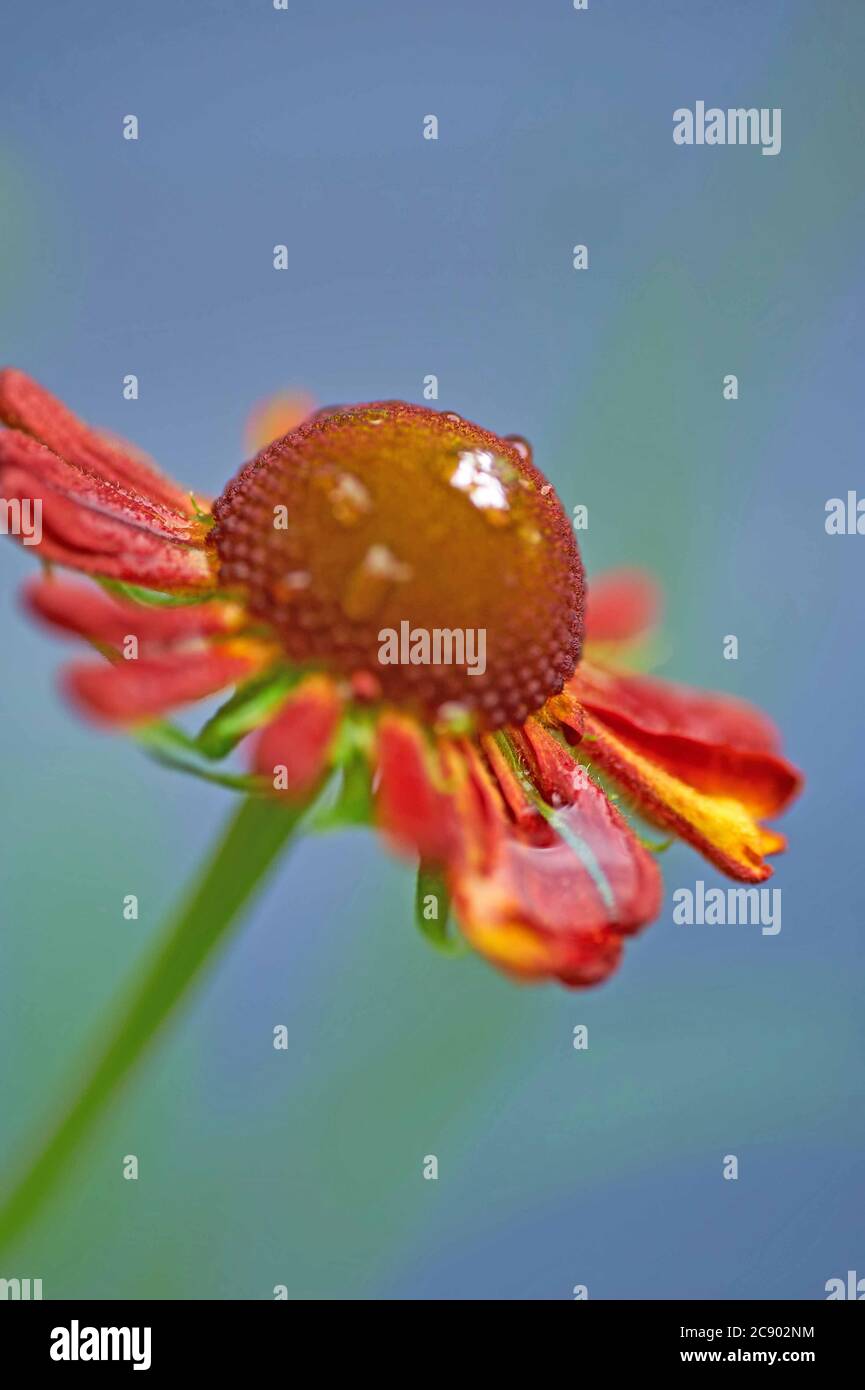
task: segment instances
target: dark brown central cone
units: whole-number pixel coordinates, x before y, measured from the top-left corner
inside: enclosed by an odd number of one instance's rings
[[[583,595],[582,567],[572,529],[555,492],[533,465],[525,442],[503,439],[457,417],[394,401],[323,412],[262,451],[230,484],[214,508],[216,524],[210,536],[218,555],[221,587],[242,592],[253,615],[273,627],[291,660],[350,676],[360,671],[374,674],[387,700],[436,714],[443,705],[465,708],[489,728],[524,720],[574,672],[581,651]]]

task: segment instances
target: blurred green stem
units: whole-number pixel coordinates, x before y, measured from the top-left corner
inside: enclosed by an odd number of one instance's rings
[[[66,1174],[76,1148],[99,1119],[121,1085],[157,1035],[162,1025],[188,992],[225,937],[241,911],[255,893],[307,808],[303,805],[293,808],[266,798],[246,798],[227,825],[222,838],[178,912],[170,920],[151,961],[133,987],[113,1026],[109,1029],[86,1077],[23,1177],[0,1206],[0,1250],[28,1225],[49,1195]]]

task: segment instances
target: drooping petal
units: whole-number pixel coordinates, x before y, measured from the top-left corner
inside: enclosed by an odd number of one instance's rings
[[[65,461],[107,482],[112,482],[154,503],[189,517],[193,511],[189,495],[161,474],[134,448],[128,448],[87,427],[55,397],[23,372],[9,368],[0,371],[0,421],[40,442]]]
[[[585,769],[576,761],[570,748],[556,738],[547,726],[538,717],[530,717],[522,727],[509,730],[511,740],[519,750],[531,774],[532,781],[546,801],[555,806],[570,804],[582,788],[586,777]]]
[[[585,642],[598,644],[619,643],[634,641],[645,635],[657,623],[661,606],[660,590],[655,580],[643,571],[622,569],[603,574],[589,583],[586,597]]]
[[[499,735],[482,735],[480,742],[485,756],[493,773],[496,786],[523,839],[545,842],[550,838],[547,825],[537,806],[530,796],[526,779],[515,764],[513,752],[509,756]]]
[[[403,852],[416,853],[422,860],[442,864],[448,862],[460,852],[460,830],[443,763],[437,748],[428,746],[422,729],[412,718],[394,713],[385,713],[378,722],[375,754],[376,776],[376,802],[379,825],[394,847]]]
[[[62,678],[66,693],[83,714],[98,722],[112,724],[132,724],[161,716],[180,706],[205,698],[252,674],[259,666],[253,653],[244,651],[240,643],[228,644],[199,651],[178,651],[169,655],[112,663],[79,663],[66,668]]]
[[[777,730],[770,720],[750,704],[733,696],[708,693],[649,676],[612,672],[585,661],[566,688],[580,703],[607,720],[612,716],[626,719],[644,730],[661,734],[671,733],[747,751],[776,753],[780,742]]]
[[[642,712],[628,677],[619,687],[628,696],[617,702],[596,691],[588,679],[580,684],[584,704],[577,701],[571,690],[551,703],[551,709],[567,728],[573,728],[576,710],[582,720],[587,709],[649,761],[705,794],[736,800],[757,818],[777,815],[789,805],[801,787],[801,776],[791,764],[772,752],[736,746],[725,742],[664,728],[651,702]],[[713,720],[722,733],[728,712],[725,701],[706,695],[700,700],[711,707],[712,718],[691,720],[692,726],[713,730]],[[738,731],[739,709],[735,709],[729,728],[735,737]],[[682,719],[687,728],[689,710]],[[668,708],[672,724],[673,704]]]
[[[198,543],[203,537],[203,528],[199,520],[184,515],[119,484],[105,480],[56,454],[46,446],[16,429],[0,430],[0,465],[4,470],[19,471],[37,487],[43,484],[53,491],[77,501],[95,514],[103,513],[141,527],[166,540],[184,543]]]
[[[700,791],[708,795],[736,800],[758,819],[778,815],[789,806],[801,787],[801,776],[789,762],[773,754],[736,749],[727,745],[710,743],[674,734],[656,734],[608,714],[604,722],[650,761]]]
[[[622,953],[622,936],[633,932],[657,915],[661,901],[661,879],[656,865],[599,787],[587,777],[570,788],[572,801],[555,812],[545,842],[528,842],[502,813],[491,821],[488,804],[495,798],[490,777],[478,755],[469,755],[470,779],[458,789],[463,833],[470,846],[485,843],[485,853],[468,852],[449,867],[448,880],[461,929],[474,947],[507,972],[523,979],[556,978],[572,986],[597,984],[614,970]],[[475,828],[478,806],[486,807],[482,834]]]
[[[0,488],[4,497],[37,504],[42,536],[32,548],[43,558],[90,573],[164,590],[199,590],[214,587],[213,559],[204,547],[202,525],[86,472],[63,460],[45,446],[14,429],[0,430]]]
[[[768,856],[784,852],[787,847],[787,837],[773,828],[761,827],[763,839],[761,848],[764,855]]]
[[[621,937],[654,918],[660,907],[661,885],[657,867],[597,785],[584,775],[568,788],[572,803],[554,812],[552,822],[540,815],[528,792],[528,784],[494,737],[484,736],[481,746],[470,740],[443,739],[431,746],[413,719],[389,713],[381,719],[377,745],[379,823],[393,844],[443,866],[459,925],[470,944],[505,971],[522,979],[556,978],[573,986],[599,983],[616,967],[622,950]]]
[[[758,883],[770,876],[772,871],[764,857],[779,850],[782,844],[776,832],[763,828],[740,800],[698,790],[647,757],[597,718],[587,717],[582,747],[596,766],[611,777],[625,792],[646,819],[673,832],[696,847],[712,862],[733,878]]]
[[[554,850],[528,849],[517,842],[506,844],[489,875],[462,873],[452,884],[453,902],[463,933],[474,949],[512,977],[530,981],[556,978],[568,986],[586,987],[601,983],[617,969],[623,950],[623,938],[605,927],[580,926],[579,916],[585,909],[573,863],[561,846]]]
[[[130,635],[136,637],[141,650],[170,647],[234,631],[244,619],[244,613],[240,605],[213,599],[185,607],[149,606],[112,597],[96,587],[51,577],[34,579],[24,587],[23,599],[30,612],[53,629],[114,647],[120,647]]]
[[[294,688],[272,721],[262,729],[255,746],[253,761],[255,770],[269,782],[275,790],[294,796],[305,794],[315,786],[324,773],[342,715],[342,703],[334,683],[324,676],[314,675],[305,679]]]

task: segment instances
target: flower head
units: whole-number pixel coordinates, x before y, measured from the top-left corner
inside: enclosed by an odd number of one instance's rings
[[[67,668],[64,685],[79,710],[103,724],[128,726],[155,755],[228,784],[297,800],[338,781],[336,795],[320,797],[319,823],[375,820],[392,845],[420,860],[419,912],[441,937],[450,901],[466,941],[512,976],[590,986],[612,973],[627,937],[658,915],[662,885],[655,857],[630,824],[632,813],[690,843],[731,877],[756,884],[772,873],[765,859],[785,844],[763,821],[783,810],[798,790],[799,776],[778,754],[775,729],[743,701],[697,692],[621,669],[621,652],[655,621],[655,589],[639,574],[623,572],[585,589],[581,560],[567,516],[519,437],[502,438],[454,415],[396,402],[333,408],[295,419],[292,399],[256,416],[260,450],[211,507],[164,478],[140,452],[89,429],[29,378],[9,369],[0,377],[0,493],[42,506],[42,559],[89,574],[97,586],[46,575],[26,587],[26,603],[44,623],[90,642],[102,655]],[[232,686],[235,692],[194,738],[164,721],[173,710]],[[252,738],[250,777],[212,770],[247,735]]]

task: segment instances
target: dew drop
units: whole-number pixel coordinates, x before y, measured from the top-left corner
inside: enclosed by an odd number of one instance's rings
[[[293,601],[308,588],[311,582],[311,576],[307,571],[297,570],[288,572],[269,586],[270,594],[279,603],[289,603]]]
[[[385,545],[377,544],[370,547],[363,559],[349,577],[341,602],[344,613],[352,620],[359,621],[370,617],[383,603],[395,584],[408,582],[413,576],[412,567],[399,560]]]
[[[500,527],[510,523],[510,505],[506,488],[507,472],[503,466],[507,462],[488,449],[470,449],[458,451],[456,465],[448,479],[451,486],[465,493],[476,508],[480,510],[489,524]]]
[[[341,526],[350,527],[355,525],[372,511],[372,499],[366,487],[352,474],[342,471],[328,486],[329,501],[334,517]]]
[[[592,785],[591,780],[585,768],[577,763],[572,771],[571,776],[573,791],[577,795],[586,790]]]
[[[505,436],[506,441],[513,446],[524,461],[532,462],[533,453],[531,444],[522,435],[515,434]]]

